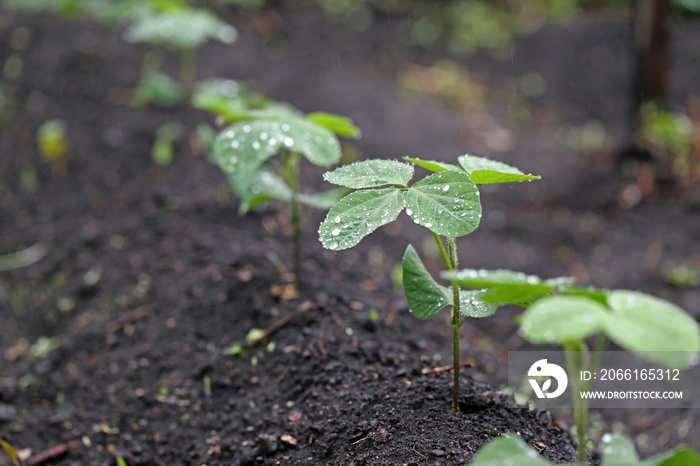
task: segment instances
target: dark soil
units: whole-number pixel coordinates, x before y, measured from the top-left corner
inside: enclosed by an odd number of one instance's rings
[[[556,463],[572,461],[576,454],[565,428],[571,420],[517,406],[500,391],[507,352],[524,348],[507,308],[495,318],[465,326],[464,356],[475,366],[464,370],[459,415],[449,411],[450,374],[429,370],[449,363],[448,327],[439,319],[425,323],[414,319],[388,277],[410,241],[429,256],[423,232],[405,218],[365,240],[356,250],[337,253],[322,250],[313,233],[323,214],[312,212],[307,222],[301,292],[292,294],[279,262],[288,263],[289,233],[281,206],[273,206],[240,219],[235,200],[225,200],[225,177],[202,157],[179,156],[166,170],[152,166],[150,149],[157,126],[174,119],[188,120],[183,110],[135,109],[123,104],[138,75],[143,50],[129,45],[89,24],[1,12],[0,64],[10,56],[13,32],[22,26],[32,32],[30,45],[21,52],[25,66],[20,80],[1,83],[7,107],[16,110],[0,142],[0,252],[11,252],[42,241],[49,254],[33,266],[0,274],[0,437],[35,455],[58,445],[70,447],[51,464],[114,464],[118,455],[131,464],[336,464],[340,465],[467,464],[481,445],[500,435],[517,435]],[[470,150],[488,155],[488,130],[506,130],[516,142],[496,157],[543,176],[544,181],[485,193],[483,228],[460,241],[463,266],[512,268],[546,276],[570,274],[591,285],[640,289],[667,297],[699,317],[699,290],[668,288],[662,277],[668,266],[700,266],[698,204],[692,192],[658,189],[635,208],[622,209],[616,196],[630,181],[613,165],[564,147],[556,135],[560,127],[599,118],[612,136],[624,135],[625,90],[629,50],[619,43],[628,27],[623,19],[589,16],[567,26],[552,26],[520,42],[512,64],[477,56],[468,66],[486,76],[515,77],[536,67],[548,83],[548,92],[532,105],[539,117],[523,128],[511,128],[498,101],[487,111],[467,112],[436,103],[416,102],[401,96],[392,75],[405,59],[426,59],[408,47],[400,60],[387,62],[374,46],[388,40],[380,23],[362,41],[348,42],[341,26],[329,24],[316,12],[303,10],[282,17],[289,44],[285,54],[266,46],[251,24],[239,21],[243,34],[235,48],[208,47],[200,57],[201,74],[251,80],[272,97],[288,100],[305,110],[332,110],[353,117],[365,134],[354,146],[369,157],[418,156],[448,160]],[[604,412],[608,430],[623,425],[645,455],[687,442],[700,447],[696,412],[667,410],[648,413]],[[33,146],[36,127],[51,116],[68,122],[73,149],[67,177],[53,176]],[[682,26],[676,60],[681,70],[675,96],[698,88],[697,70],[683,65],[697,51],[698,32]],[[612,82],[601,83],[573,70],[571,52],[554,44],[570,44],[582,62],[599,60],[590,50],[604,50]],[[244,355],[227,355],[230,346],[243,342],[250,328],[266,328],[290,314],[290,322]],[[48,354],[32,354],[30,347],[42,336],[59,338],[60,345]],[[39,182],[33,189],[21,181],[21,173],[34,168]],[[321,188],[310,171],[308,184]]]

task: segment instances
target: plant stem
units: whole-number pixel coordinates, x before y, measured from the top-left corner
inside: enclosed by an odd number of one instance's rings
[[[299,190],[299,176],[300,154],[296,152],[289,152],[283,151],[282,156],[287,180],[292,190],[292,195],[289,204],[289,213],[293,231],[293,286],[298,289],[299,284],[300,268],[301,232],[301,222],[302,216],[299,210],[298,196]]]
[[[453,330],[453,349],[454,371],[453,381],[452,408],[453,413],[459,412],[459,395],[460,373],[460,336],[459,332],[463,322],[460,322],[460,289],[459,284],[452,282],[453,299],[451,323]],[[457,271],[457,263],[456,240],[452,237],[447,238],[449,253],[449,265],[448,270]]]
[[[587,402],[579,395],[582,388],[579,378],[579,372],[585,368],[588,357],[588,350],[584,341],[565,344],[565,356],[568,370],[572,384],[571,390],[575,416],[578,441],[578,460],[581,465],[585,465],[587,458],[586,448],[587,438]]]
[[[193,95],[197,72],[196,67],[196,52],[195,48],[188,47],[180,48],[180,75],[183,85],[185,93],[185,103],[189,113],[191,111],[191,100]]]
[[[433,235],[437,243],[439,248],[442,255],[443,260],[448,270],[453,270],[452,267],[451,263],[442,241],[439,236],[439,235],[433,232]]]

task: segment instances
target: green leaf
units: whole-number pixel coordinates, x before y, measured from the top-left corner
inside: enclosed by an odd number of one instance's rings
[[[478,190],[473,182],[464,174],[450,171],[446,171],[430,175],[414,184],[406,193],[407,214],[417,223],[437,234],[452,237],[464,236],[475,230],[479,224],[481,216],[481,207]]]
[[[354,163],[340,167],[330,172],[324,173],[324,180],[337,185],[355,189],[378,187],[388,185],[396,185],[405,187],[414,174],[414,170],[412,166],[401,162],[388,160],[380,160],[374,159]]]
[[[135,91],[134,100],[135,104],[140,105],[152,103],[159,106],[171,106],[182,102],[185,96],[184,90],[178,83],[168,76],[160,72],[150,72],[141,78]]]
[[[566,286],[560,289],[561,294],[571,296],[577,296],[586,297],[600,303],[607,307],[608,290],[603,290],[591,287],[566,287]]]
[[[415,164],[423,168],[433,172],[438,172],[450,170],[453,171],[462,172],[463,170],[459,167],[455,165],[447,163],[435,161],[431,161],[408,157],[403,157],[403,159],[407,161]]]
[[[609,313],[607,309],[597,302],[584,297],[557,296],[540,299],[526,310],[522,317],[521,326],[525,338],[534,343],[556,343],[563,344],[569,342],[580,341],[604,328]]]
[[[497,304],[485,302],[482,297],[484,290],[460,290],[460,313],[466,317],[479,318],[487,317],[494,314],[498,308]]]
[[[396,219],[405,206],[405,199],[403,194],[400,190],[393,188],[382,188],[384,189],[364,190],[356,191],[341,199],[329,212],[319,228],[319,238],[325,248],[336,250],[347,249],[357,244],[363,238],[381,226],[391,222]]]
[[[228,119],[229,115],[238,115],[249,110],[246,99],[246,94],[242,91],[241,87],[236,81],[221,79],[209,79],[198,83],[197,90],[193,96],[192,101],[192,106],[196,108],[210,112],[216,115],[221,115]]]
[[[313,194],[298,194],[298,201],[303,204],[313,208],[325,210],[330,208],[348,193],[348,189],[338,188],[321,193]]]
[[[628,438],[624,436],[616,434],[605,434],[602,439],[600,447],[602,455],[602,466],[640,466],[640,462],[633,442]]]
[[[684,446],[641,462],[641,466],[700,466],[700,456],[697,451],[689,447]]]
[[[187,9],[183,10],[164,11],[159,13],[150,12],[140,15],[126,30],[124,34],[126,42],[139,43],[148,43],[156,45],[169,46],[180,48],[198,48],[211,38],[226,43],[233,43],[238,35],[236,29],[222,21],[212,14],[204,10]]]
[[[501,466],[505,465],[530,466],[551,466],[551,464],[543,458],[535,451],[527,446],[523,441],[514,437],[499,437],[480,449],[471,464],[473,466]]]
[[[543,281],[539,277],[509,270],[481,270],[466,269],[455,272],[451,271],[441,273],[443,278],[474,289],[488,289],[480,296],[483,301],[498,304],[511,304],[526,305],[537,299],[550,294],[559,287],[572,285],[573,279],[569,277],[562,277]]]
[[[241,201],[239,209],[239,214],[244,215],[263,204],[272,200],[278,200],[289,202],[292,197],[292,190],[282,178],[269,171],[264,170],[260,170],[253,173],[242,176],[234,176],[230,177],[231,184],[234,190]]]
[[[695,355],[700,349],[700,331],[695,320],[680,308],[669,302],[639,292],[616,290],[609,293],[608,302],[612,312],[605,326],[605,332],[613,341],[625,349],[638,352],[640,356],[674,368],[684,368],[690,365]]]
[[[470,176],[473,182],[477,184],[503,183],[508,182],[524,181],[540,179],[540,176],[526,175],[518,169],[504,163],[479,157],[467,155],[463,155],[458,158],[459,163]]]
[[[406,250],[404,255],[402,264],[403,276],[403,283],[405,294],[411,311],[418,319],[427,319],[433,316],[444,307],[453,303],[451,290],[438,284],[432,277],[424,265],[413,246],[409,245]]]
[[[240,177],[255,171],[261,166],[263,162],[273,155],[283,146],[291,148],[293,141],[282,130],[281,123],[273,121],[252,121],[236,123],[230,126],[219,134],[214,143],[213,161],[226,173],[231,176]]]
[[[289,147],[289,151],[298,152],[305,156],[308,161],[315,165],[326,167],[336,163],[340,160],[342,154],[340,145],[336,136],[331,132],[325,128],[305,119],[298,118],[290,118],[280,123],[280,128],[283,134],[285,146]]]
[[[19,456],[15,448],[7,442],[0,437],[0,444],[5,452],[12,462],[13,466],[19,466],[21,465]]]
[[[316,124],[325,128],[339,136],[344,137],[358,139],[361,135],[361,131],[355,126],[350,118],[334,114],[322,112],[315,112],[307,115],[308,119]]]

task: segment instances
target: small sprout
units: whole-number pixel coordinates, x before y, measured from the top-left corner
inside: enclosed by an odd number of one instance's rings
[[[168,76],[160,72],[151,71],[142,76],[135,90],[133,101],[133,105],[141,105],[152,104],[165,107],[175,105],[181,103],[185,97],[185,92],[181,85]]]
[[[269,342],[266,347],[266,350],[268,354],[273,354],[276,348],[276,343],[274,342]]]
[[[211,378],[208,374],[203,377],[203,381],[204,393],[206,398],[211,398],[211,392],[212,394],[211,385]]]
[[[50,337],[41,336],[37,340],[30,348],[30,353],[33,358],[38,359],[42,359],[48,356],[52,352],[57,349],[61,347],[61,342],[60,338],[56,337]]]
[[[226,352],[227,355],[236,356],[241,356],[245,354],[245,351],[242,345],[238,343],[236,343],[227,349]]]
[[[376,309],[371,309],[369,313],[369,318],[371,322],[376,322],[379,318],[379,311]]]
[[[51,119],[43,123],[37,131],[37,145],[41,156],[51,164],[53,174],[57,176],[65,176],[67,172],[67,161],[69,157],[70,145],[65,122],[60,119]]]
[[[116,457],[116,465],[119,466],[128,466],[127,462],[121,457]]]
[[[0,437],[0,444],[5,452],[12,462],[12,466],[21,466],[21,461],[19,455],[17,451],[14,447]]]
[[[264,338],[265,336],[264,332],[260,329],[254,328],[250,330],[246,336],[245,341],[246,345],[249,345],[260,340]]]
[[[174,156],[174,140],[182,133],[182,127],[176,123],[167,123],[159,128],[156,134],[156,139],[152,148],[152,159],[155,164],[162,167],[168,166],[172,164]]]

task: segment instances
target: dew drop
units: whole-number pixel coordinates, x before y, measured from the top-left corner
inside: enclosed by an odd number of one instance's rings
[[[336,223],[340,223],[341,219],[341,216],[337,216],[334,218],[334,222]]]
[[[268,134],[264,132],[260,134],[260,139],[263,140],[263,141],[268,139]]]
[[[282,124],[281,127],[282,131],[289,131],[289,125],[285,123],[286,124]]]
[[[255,150],[259,150],[260,148],[260,143],[258,141],[254,141],[252,144],[253,149]]]
[[[410,216],[414,215],[413,214],[413,211],[409,208],[410,209],[406,209],[406,213]]]
[[[286,137],[283,142],[285,146],[290,147],[294,144],[294,140],[292,138],[288,137]]]
[[[243,132],[245,133],[249,133],[251,131],[251,127],[249,125],[245,125],[243,128]]]
[[[329,248],[333,250],[338,248],[339,245],[338,242],[334,242],[329,245]]]
[[[446,185],[443,186],[442,190],[446,192],[450,189],[450,186],[446,184]]]
[[[431,228],[432,227],[432,223],[428,222],[429,223],[425,223],[425,227],[427,228]]]
[[[238,149],[240,145],[238,141],[233,141],[231,144],[231,148],[234,149]]]
[[[337,228],[333,230],[332,230],[331,234],[334,236],[336,236],[340,234],[341,232],[342,231],[338,228]]]

